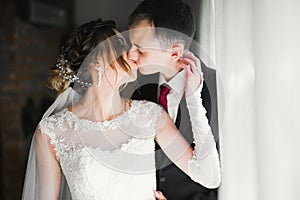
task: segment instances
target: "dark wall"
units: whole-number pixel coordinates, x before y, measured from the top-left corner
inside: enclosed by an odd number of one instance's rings
[[[127,30],[128,18],[128,17],[133,10],[138,4],[142,0],[86,0],[84,1],[80,0],[76,0],[75,3],[75,21],[76,25],[79,25],[90,20],[98,18],[101,18],[105,20],[110,19],[115,20],[117,24],[117,28],[121,31]]]
[[[120,31],[124,31],[128,29],[128,17],[134,9],[142,0],[84,0],[86,1],[79,0],[75,0],[75,15],[74,17],[76,25],[79,25],[90,20],[98,18],[107,19],[111,19],[115,20]],[[189,4],[191,8],[194,12],[196,16],[200,16],[200,5],[203,0],[183,0],[188,4]],[[200,22],[199,17],[195,17],[198,25]],[[197,32],[196,37],[197,38],[198,33]],[[172,3],[172,0],[169,1]]]
[[[58,52],[58,47],[62,37],[72,27],[73,9],[71,0],[64,1],[54,0],[47,2],[58,7],[65,9],[68,14],[69,21],[66,26],[60,27],[50,26],[46,24],[37,24],[30,21],[25,17],[28,7],[24,6],[19,6],[20,1],[14,0],[1,1],[0,14],[1,12],[0,23],[0,107],[0,145],[1,149],[0,156],[1,161],[0,172],[0,199],[9,200],[21,199],[21,194],[29,145],[33,132],[43,110],[47,107],[49,100],[54,99],[54,93],[46,87],[48,69],[55,64]],[[23,13],[20,13],[20,7]]]

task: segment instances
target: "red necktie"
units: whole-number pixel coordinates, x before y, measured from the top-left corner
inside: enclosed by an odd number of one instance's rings
[[[162,105],[165,109],[168,113],[167,99],[167,96],[170,91],[170,88],[167,87],[163,85],[161,85],[160,88],[160,92],[159,101],[160,105]]]

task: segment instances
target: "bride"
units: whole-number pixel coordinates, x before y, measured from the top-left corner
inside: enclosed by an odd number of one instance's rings
[[[136,79],[137,71],[137,66],[126,58],[128,47],[126,41],[116,29],[114,22],[97,20],[85,24],[77,28],[62,47],[60,56],[55,67],[51,72],[49,79],[50,86],[60,93],[55,101],[42,118],[34,134],[30,151],[23,192],[23,199],[70,199],[77,200],[110,199],[155,199],[154,191],[156,190],[155,161],[155,140],[166,154],[177,166],[194,180],[204,185],[208,183],[212,187],[218,187],[220,180],[220,171],[218,159],[212,159],[202,158],[215,146],[205,114],[205,111],[198,97],[194,97],[194,92],[202,89],[201,70],[195,66],[188,67],[183,61],[180,65],[187,71],[191,87],[186,90],[187,101],[191,101],[189,109],[198,109],[197,116],[191,115],[191,120],[193,128],[195,148],[193,149],[180,134],[173,122],[161,106],[145,101],[137,101],[125,99],[120,96],[120,91],[127,83]],[[204,121],[198,123],[199,116]]]

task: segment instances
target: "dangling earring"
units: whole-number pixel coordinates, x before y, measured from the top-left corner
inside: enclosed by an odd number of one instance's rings
[[[101,66],[97,67],[96,66],[96,70],[98,71],[98,83],[97,87],[100,87],[102,80],[103,67]]]

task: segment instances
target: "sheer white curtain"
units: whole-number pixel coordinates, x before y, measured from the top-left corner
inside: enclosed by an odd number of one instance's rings
[[[216,62],[216,28],[215,17],[216,15],[215,0],[200,0],[200,5],[199,3],[200,8],[198,9],[201,16],[200,17],[199,24],[199,32],[196,39],[201,45],[205,51],[201,54],[202,58],[201,59],[209,66],[215,66]]]
[[[224,117],[223,124],[220,125],[221,149],[222,175],[222,184],[220,190],[219,200],[253,200],[258,199],[257,176],[257,148],[256,121],[255,117],[256,113],[255,98],[255,70],[253,54],[253,5],[252,1],[246,0],[228,0],[226,1],[216,1],[216,65],[219,76],[218,82],[218,86],[224,86],[223,94],[218,93],[219,108]]]
[[[300,36],[300,2],[296,0],[201,0],[200,41],[216,65],[217,74],[220,139],[221,143],[222,177],[222,182],[219,192],[219,200],[280,200],[300,200],[300,171],[300,145],[299,110],[300,94]]]
[[[300,0],[254,0],[254,52],[256,75],[256,97],[257,141],[258,179],[259,195],[260,199],[273,200],[281,199],[294,200],[300,200],[300,175],[299,171],[300,167],[300,143],[299,115],[300,111],[299,105],[300,99],[300,38]]]

